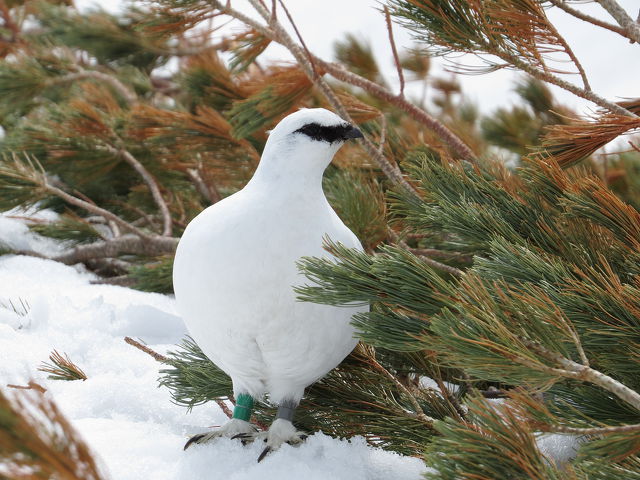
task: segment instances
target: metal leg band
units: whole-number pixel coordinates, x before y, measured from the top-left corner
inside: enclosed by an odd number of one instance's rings
[[[283,419],[292,422],[296,408],[297,408],[297,404],[290,402],[286,401],[279,405],[277,410],[276,419]]]

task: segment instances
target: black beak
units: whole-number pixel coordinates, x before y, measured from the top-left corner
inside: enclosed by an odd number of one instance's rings
[[[345,132],[343,137],[345,140],[350,139],[363,138],[363,135],[361,131],[357,128],[351,125],[350,124],[348,128]]]

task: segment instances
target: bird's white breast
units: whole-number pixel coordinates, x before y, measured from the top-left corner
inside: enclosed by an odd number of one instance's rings
[[[341,308],[296,301],[293,286],[310,282],[298,272],[295,262],[303,256],[330,256],[322,247],[323,235],[351,247],[361,248],[357,238],[342,223],[322,196],[301,195],[297,200],[247,188],[205,210],[189,224],[179,244],[174,263],[174,286],[179,309],[191,334],[207,356],[231,376],[252,376],[262,378],[267,389],[278,390],[278,382],[297,382],[306,386],[325,374],[342,360],[356,344],[349,318],[356,312],[366,310],[362,307]]]

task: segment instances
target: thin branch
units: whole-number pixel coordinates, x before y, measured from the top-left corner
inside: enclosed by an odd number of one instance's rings
[[[640,43],[640,24],[633,20],[621,6],[614,0],[596,0],[616,21],[628,34],[628,35],[634,42]]]
[[[561,433],[579,435],[603,435],[615,433],[623,433],[640,431],[640,424],[630,424],[632,425],[611,426],[605,427],[583,428],[579,428],[560,425],[545,425],[537,426],[541,431],[553,433]]]
[[[547,26],[555,35],[567,54],[573,62],[577,69],[582,79],[585,91],[591,91],[591,87],[589,83],[588,78],[584,69],[581,63],[573,51],[571,47],[560,33],[556,28],[551,22],[547,22]]]
[[[111,212],[72,195],[54,186],[50,185],[43,175],[42,184],[42,188],[64,200],[68,203],[76,206],[95,214],[100,215],[109,220],[112,220],[125,229],[137,235],[142,238],[147,239],[153,238],[153,236],[146,233]]]
[[[89,283],[97,285],[111,285],[125,287],[129,288],[134,286],[136,284],[136,280],[132,276],[128,275],[121,275],[113,277],[101,278],[97,280],[93,280]]]
[[[178,238],[157,236],[151,237],[142,237],[130,234],[126,234],[116,238],[104,241],[100,241],[85,245],[80,245],[50,259],[69,265],[87,262],[87,261],[102,258],[112,258],[124,253],[136,255],[155,256],[173,253],[177,247]]]
[[[116,78],[107,74],[93,70],[81,70],[81,71],[50,79],[48,82],[49,85],[53,85],[61,83],[68,83],[83,79],[93,78],[109,84],[130,104],[137,102],[137,95],[131,90]]]
[[[191,168],[187,169],[187,173],[199,193],[212,204],[214,204],[221,200],[221,196],[215,185],[204,181],[198,169]]]
[[[473,254],[464,253],[453,251],[447,251],[430,248],[407,248],[410,252],[417,256],[425,256],[431,258],[439,258],[447,260],[456,260],[462,262],[471,262],[473,258]]]
[[[405,385],[401,382],[390,372],[385,368],[376,360],[373,352],[369,352],[367,358],[368,362],[394,383],[406,396],[414,409],[416,418],[432,426],[436,419],[425,414],[414,396]],[[373,350],[373,347],[368,347],[372,350]]]
[[[315,77],[313,67],[303,51],[292,39],[279,22],[274,21],[272,26],[273,32],[280,43],[284,45],[294,57],[309,79],[311,79],[327,100],[341,117],[345,120],[351,123],[355,123],[350,116],[345,107],[322,77]],[[379,154],[376,147],[368,137],[359,138],[360,145],[363,146],[369,155],[378,165],[386,176],[395,183],[401,186],[414,195],[418,195],[415,189],[404,178],[400,170],[382,155]],[[270,18],[270,14],[258,0],[248,0],[267,22]]]
[[[0,0],[0,11],[2,16],[3,22],[3,26],[11,31],[12,35],[11,42],[15,42],[17,40],[20,33],[20,28],[13,20],[9,9],[5,1],[6,0]]]
[[[148,347],[127,336],[124,339],[125,342],[131,345],[149,355],[157,361],[161,363],[171,363],[167,357],[160,354]],[[223,400],[219,399],[214,399],[218,405],[228,418],[231,418],[233,414]]]
[[[436,133],[460,158],[473,162],[476,154],[457,136],[442,123],[420,108],[394,94],[385,88],[345,69],[340,65],[326,62],[311,53],[315,64],[335,78],[349,84],[363,89],[372,95],[389,103],[399,108],[409,115],[414,119]],[[242,13],[216,0],[212,0],[213,5],[225,13],[239,20],[271,40],[284,45],[284,41],[273,30]],[[373,159],[378,163],[380,156],[374,154]],[[372,149],[365,147],[370,156]],[[395,174],[388,178],[395,180]],[[384,173],[388,173],[381,167]],[[383,157],[384,161],[389,162]]]
[[[115,272],[120,273],[128,273],[133,265],[129,262],[116,258],[95,258],[93,259],[87,260],[86,264],[91,270],[100,274],[104,272],[111,274]]]
[[[381,132],[378,147],[378,151],[382,156],[383,152],[386,139],[387,125],[387,121],[385,115],[381,113],[380,117],[381,121]]]
[[[314,80],[320,77],[317,71],[313,58],[313,56],[309,50],[292,17],[284,2],[281,0],[279,0],[280,4],[285,12],[285,13],[297,36],[302,46],[306,53],[314,75]],[[274,0],[273,5],[273,22],[277,21],[275,14],[275,8],[276,2]]]
[[[539,70],[518,58],[514,56],[502,53],[495,53],[495,54],[515,67],[524,71],[536,78],[555,85],[568,91],[580,97],[588,100],[612,112],[622,116],[633,117],[637,117],[637,115],[615,103],[611,102],[591,91],[586,90],[570,83],[550,73]]]
[[[419,258],[425,263],[438,270],[446,272],[458,278],[462,277],[464,272],[457,268],[444,264],[424,255],[415,255]],[[392,242],[399,246],[408,251],[413,250],[392,230],[388,228],[387,232]]]
[[[635,42],[631,36],[622,28],[616,25],[608,23],[597,18],[593,17],[573,8],[566,3],[565,0],[547,0],[555,6],[561,9],[567,13],[579,19],[600,27],[611,31],[627,38],[633,42]]]
[[[335,78],[339,80],[362,89],[368,93],[397,107],[405,112],[415,120],[436,133],[455,153],[460,158],[474,163],[476,156],[472,150],[456,135],[451,130],[438,120],[419,107],[399,97],[384,87],[367,79],[345,69],[342,65],[326,62],[314,57],[321,68]]]
[[[614,394],[627,403],[640,411],[640,394],[616,380],[588,366],[580,364],[568,359],[560,354],[549,350],[537,343],[526,339],[520,338],[523,343],[532,350],[544,357],[560,365],[565,373],[561,376],[578,379],[592,383]]]
[[[464,409],[460,403],[458,399],[450,390],[438,375],[438,376],[435,380],[442,395],[454,408],[460,420],[466,419],[466,413]]]
[[[7,387],[20,390],[35,390],[43,394],[47,392],[47,389],[45,388],[39,384],[33,381],[29,381],[27,386],[18,385],[14,384],[7,384]]]
[[[135,169],[147,185],[155,202],[159,207],[163,220],[163,230],[162,235],[167,237],[171,236],[172,228],[172,218],[168,207],[160,191],[160,188],[155,179],[145,167],[127,150],[123,148],[118,149],[109,145],[105,145],[108,151],[115,155],[120,156]]]
[[[125,342],[146,353],[152,357],[157,361],[163,363],[168,363],[168,358],[156,352],[150,348],[133,339],[127,336],[123,338]]]
[[[403,71],[399,58],[393,34],[391,16],[388,8],[385,4],[384,9],[385,18],[388,32],[389,40],[391,47],[400,83],[400,92],[398,96],[401,98],[404,98],[404,94],[405,82]]]

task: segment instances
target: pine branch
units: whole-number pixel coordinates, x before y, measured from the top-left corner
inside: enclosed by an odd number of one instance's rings
[[[105,480],[89,448],[62,413],[53,400],[44,393],[44,389],[32,381],[26,389],[21,388],[21,393],[10,397],[0,390],[0,465],[2,465],[2,474],[14,479],[39,478],[58,478],[62,480]]]
[[[411,249],[392,229],[388,229],[387,232],[395,244],[408,251],[420,258],[427,264],[433,268],[450,274],[458,278],[462,276],[464,272],[459,269],[442,263],[435,260],[428,254],[426,249]]]
[[[310,79],[318,86],[323,95],[342,118],[351,123],[354,123],[344,106],[327,83],[319,76],[314,73],[314,61],[308,52],[306,53],[294,42],[286,31],[275,18],[270,26],[273,29],[275,40],[284,45],[294,57]],[[393,165],[382,155],[380,155],[375,145],[366,136],[358,140],[365,149],[371,158],[379,165],[381,169],[388,178],[408,191],[415,194],[415,190],[403,177],[397,166]],[[267,9],[261,4],[259,0],[249,0],[252,5],[267,22],[272,18]]]
[[[378,84],[347,70],[343,66],[333,63],[326,62],[316,57],[314,57],[321,68],[338,80],[363,89],[372,95],[397,107],[409,115],[415,120],[434,132],[454,151],[459,158],[465,160],[473,162],[476,157],[475,153],[456,135],[451,130],[438,120],[430,115],[424,110],[406,100],[400,98],[384,87]]]
[[[394,61],[397,70],[398,76],[400,83],[400,91],[398,95],[400,98],[404,98],[405,81],[402,66],[398,54],[393,34],[391,18],[389,10],[387,6],[384,6],[383,11],[384,11],[389,40],[390,45],[392,50]]]
[[[51,363],[44,362],[38,369],[38,370],[49,374],[48,379],[69,381],[80,380],[86,381],[87,377],[80,367],[74,364],[69,358],[67,354],[61,355],[58,351],[54,350],[49,357]]]
[[[614,0],[596,0],[617,22],[625,31],[630,38],[637,43],[640,43],[640,24],[632,19],[622,7]]]
[[[215,185],[211,182],[205,182],[200,173],[200,169],[189,168],[191,169],[187,169],[187,173],[191,179],[194,185],[198,191],[211,205],[216,203],[222,199],[221,195]]]
[[[9,170],[3,169],[13,177],[27,179],[33,182],[45,191],[54,195],[75,206],[114,222],[126,230],[132,232],[136,237],[124,235],[110,241],[98,242],[92,245],[84,245],[76,247],[70,251],[55,258],[64,263],[82,261],[77,259],[85,259],[110,256],[119,251],[125,251],[152,254],[172,253],[176,249],[178,239],[171,237],[148,234],[115,214],[94,204],[70,194],[60,188],[53,186],[36,160],[26,157],[26,163],[18,160],[15,154]]]
[[[126,234],[116,238],[108,240],[95,242],[91,244],[77,246],[57,256],[51,257],[51,259],[69,265],[86,262],[90,260],[102,258],[111,258],[123,254],[129,254],[145,256],[156,256],[174,253],[178,243],[179,238],[154,236],[146,236],[142,237],[138,235]]]
[[[544,357],[558,364],[561,368],[553,368],[553,371],[565,377],[577,379],[592,383],[612,393],[635,408],[636,410],[640,411],[640,393],[637,392],[618,381],[588,366],[577,363],[563,356],[556,352],[551,351],[539,344],[526,339],[519,339],[532,350]]]
[[[436,420],[433,418],[425,414],[415,397],[403,383],[393,374],[385,368],[376,360],[374,347],[363,347],[363,350],[367,352],[366,361],[395,384],[398,389],[408,398],[415,412],[409,412],[405,410],[406,414],[416,418],[425,423],[428,427],[432,427]]]
[[[548,25],[551,32],[557,37],[558,41],[572,61],[578,70],[580,76],[583,82],[583,86],[586,91],[590,92],[592,90],[585,71],[581,63],[573,51],[573,50],[553,24],[549,21]]]
[[[0,14],[2,17],[3,23],[3,27],[11,31],[11,38],[8,40],[13,43],[17,42],[21,31],[20,27],[13,19],[9,8],[4,0],[0,0]]]
[[[172,218],[167,205],[160,191],[160,187],[155,179],[149,172],[129,151],[124,148],[116,148],[110,145],[105,145],[106,149],[113,154],[121,157],[141,176],[148,187],[156,204],[159,208],[163,219],[163,228],[162,235],[170,238],[172,231]]]
[[[567,13],[579,19],[600,27],[611,31],[625,37],[634,42],[633,38],[629,34],[628,32],[619,26],[608,23],[579,11],[579,10],[573,8],[568,4],[566,0],[547,0],[555,6],[563,10]]]
[[[78,80],[90,78],[95,79],[108,84],[122,96],[129,104],[135,104],[138,100],[137,96],[135,93],[116,78],[108,74],[94,70],[85,70],[79,67],[76,68],[81,71],[74,73],[70,73],[62,76],[50,78],[45,84],[45,87],[76,82]]]
[[[289,49],[296,59],[302,66],[306,66],[306,71],[310,78],[313,78],[313,70],[307,57],[280,26],[280,31],[274,31],[227,5],[223,5],[217,1],[213,1],[214,6],[223,12],[241,21],[272,40],[285,45]],[[440,136],[444,135],[445,141],[465,154],[461,158],[474,158],[473,154],[461,141],[439,122],[418,108],[405,101],[400,100],[390,92],[374,83],[370,82],[378,93],[384,93],[384,99],[393,104],[400,104],[403,109],[415,115],[429,127],[435,130]],[[384,173],[394,182],[404,186],[409,191],[414,190],[406,182],[397,169],[388,162],[383,156],[379,155],[375,145],[367,139],[363,139],[361,144],[374,161],[379,164]],[[333,93],[320,76],[317,84],[332,106],[345,120],[349,121],[350,117]],[[365,83],[363,78],[350,74],[343,74],[341,69],[324,62],[314,55],[312,62],[343,81],[347,78]],[[268,20],[271,16],[261,5],[253,6],[262,10],[261,15]]]
[[[495,54],[515,67],[525,72],[538,79],[557,86],[606,109],[621,116],[631,117],[635,118],[637,115],[615,103],[609,101],[592,91],[584,89],[562,79],[554,74],[540,70],[524,62],[515,56],[501,53],[495,53]]]
[[[150,348],[131,338],[127,336],[128,337],[124,337],[124,341],[129,344],[149,355],[157,361],[163,363],[167,363],[167,357],[164,356],[154,351]]]
[[[144,345],[129,337],[125,337],[124,341],[129,344],[149,355],[157,361],[161,363],[170,363],[168,357],[161,355],[145,345]],[[232,418],[233,414],[223,400],[219,399],[215,399],[215,401],[228,418]]]
[[[483,2],[457,2],[450,0],[422,0],[418,1],[390,0],[395,6],[394,14],[403,18],[407,27],[413,30],[417,37],[428,44],[442,56],[455,52],[493,55],[504,61],[507,65],[500,65],[486,58],[491,70],[511,66],[526,72],[538,79],[555,85],[620,115],[636,116],[629,111],[587,89],[578,87],[558,77],[545,61],[544,54],[563,52],[570,56],[566,43],[548,20],[539,2],[531,0],[515,2],[505,1]]]

